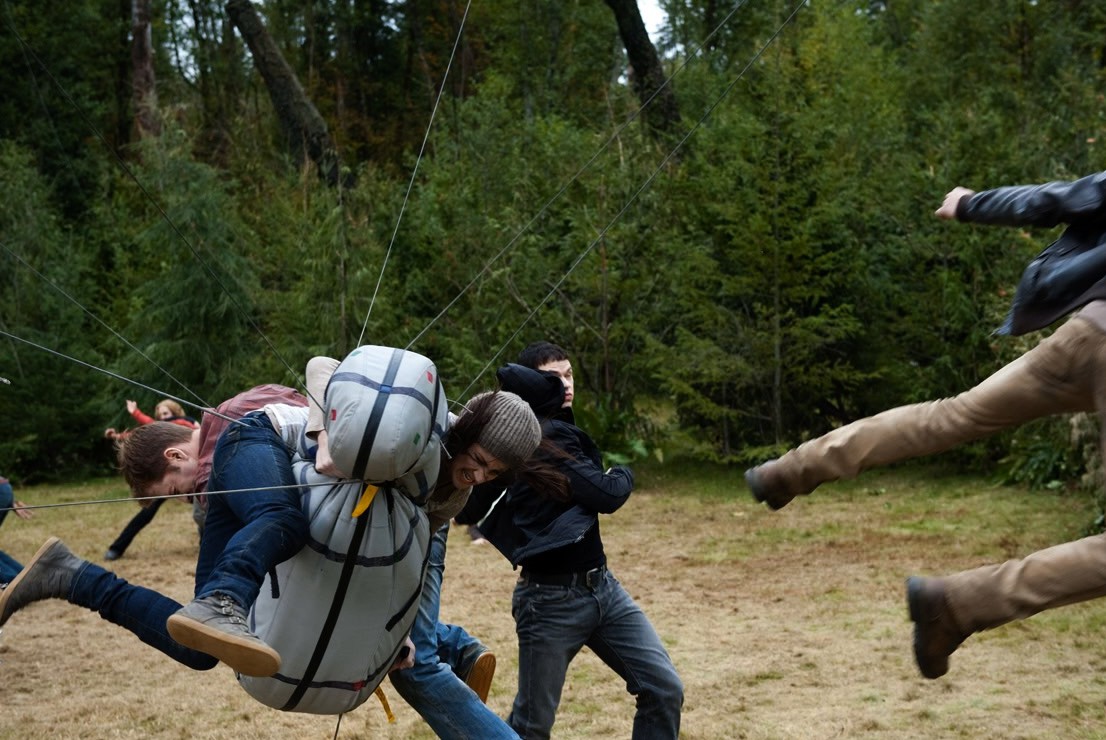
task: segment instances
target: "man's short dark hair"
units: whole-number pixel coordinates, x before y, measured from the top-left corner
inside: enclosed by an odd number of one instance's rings
[[[539,341],[530,344],[518,354],[517,363],[532,369],[536,369],[548,363],[569,360],[567,352],[559,346],[547,341]]]
[[[126,437],[116,442],[118,465],[134,496],[140,499],[140,504],[145,499],[144,506],[149,504],[147,487],[162,480],[167,473],[175,469],[164,456],[164,451],[170,447],[186,444],[192,437],[193,429],[170,422],[156,421],[135,428]]]

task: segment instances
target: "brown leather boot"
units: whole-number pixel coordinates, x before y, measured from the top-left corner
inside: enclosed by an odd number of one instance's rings
[[[999,564],[981,566],[940,578],[911,577],[907,582],[907,595],[911,618],[915,624],[914,648],[916,661],[923,675],[929,678],[939,677],[948,671],[948,657],[969,635],[1034,615],[1042,611],[1106,596],[1106,535],[1096,535],[1054,546]]]
[[[905,581],[910,617],[914,624],[914,636],[913,647],[916,662],[922,675],[930,679],[936,679],[946,674],[949,667],[949,657],[969,635],[957,627],[947,606],[943,579],[912,576]]]
[[[496,657],[491,651],[484,651],[478,656],[464,681],[477,695],[486,706],[488,696],[496,667]]]
[[[778,465],[777,460],[772,460],[745,471],[744,477],[749,488],[756,500],[766,504],[773,510],[778,510],[785,507],[797,494],[789,492],[781,477],[776,469]]]

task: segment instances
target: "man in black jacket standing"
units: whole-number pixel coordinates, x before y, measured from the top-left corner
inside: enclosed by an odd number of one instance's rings
[[[1078,308],[1078,312],[1046,339],[975,387],[951,398],[899,407],[843,426],[746,472],[745,477],[755,498],[776,510],[827,481],[853,477],[862,470],[941,451],[1052,414],[1095,411],[1106,416],[1106,262],[1106,176],[1106,171],[1073,181],[1002,187],[977,193],[961,186],[950,191],[935,214],[941,219],[997,225],[1051,227],[1063,222],[1069,225],[1062,235],[1027,266],[1018,287],[1010,314],[998,333],[1019,334],[1043,328]],[[910,577],[906,585],[910,617],[915,624],[914,655],[921,673],[931,679],[947,673],[949,656],[971,634],[1057,607],[1106,595],[1106,534],[1058,545],[999,565],[987,565],[943,578]]]
[[[574,422],[572,411],[574,388],[571,364],[564,350],[545,341],[529,345],[520,355],[518,364],[499,369],[500,386],[525,398],[542,422],[543,438],[558,450],[546,453],[545,460],[569,479],[568,499],[558,499],[520,480],[513,483],[480,527],[483,533],[521,572],[513,596],[512,607],[519,644],[519,687],[508,722],[523,739],[549,738],[569,664],[585,644],[626,682],[627,690],[636,697],[637,708],[633,728],[633,738],[678,738],[684,687],[667,652],[647,617],[608,569],[597,515],[616,511],[625,503],[633,488],[632,471],[620,466],[604,471],[599,448]]]

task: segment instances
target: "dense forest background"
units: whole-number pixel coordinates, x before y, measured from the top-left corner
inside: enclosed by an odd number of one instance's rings
[[[1080,0],[971,3],[939,1],[661,0],[669,20],[658,35],[646,36],[634,0],[108,0],[0,1],[0,184],[0,413],[0,471],[24,481],[112,468],[103,428],[124,423],[123,399],[135,398],[146,411],[167,394],[203,407],[263,381],[298,385],[306,359],[316,354],[342,355],[360,343],[408,346],[437,360],[451,398],[461,400],[494,384],[494,368],[535,338],[550,338],[573,353],[586,427],[614,452],[745,464],[865,414],[966,389],[1041,338],[994,338],[1021,269],[1054,235],[940,222],[932,216],[947,190],[1071,178],[1104,168],[1106,5]],[[1047,480],[1081,466],[1064,421],[1029,427],[956,454],[985,470],[1004,460]]]

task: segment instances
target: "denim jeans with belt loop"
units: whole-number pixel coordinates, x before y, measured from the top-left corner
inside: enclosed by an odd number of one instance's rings
[[[428,567],[420,600],[419,611],[411,632],[411,639],[415,647],[415,665],[411,668],[393,672],[390,676],[393,686],[410,706],[423,718],[438,737],[447,740],[517,740],[518,736],[507,724],[482,702],[457,674],[466,674],[482,645],[461,627],[439,623],[440,599],[449,523],[432,534]],[[443,658],[457,661],[455,665],[445,662]]]
[[[291,469],[291,453],[280,439],[264,412],[254,412],[227,427],[216,444],[207,496],[208,509],[196,567],[196,598],[202,598],[217,593],[227,594],[247,610],[255,601],[267,572],[302,549],[308,538],[308,522],[301,505],[301,494]]]
[[[549,585],[522,575],[517,581],[512,602],[519,648],[519,685],[509,722],[522,738],[550,738],[569,663],[585,645],[626,682],[627,691],[637,699],[632,736],[635,740],[678,737],[684,695],[682,682],[653,625],[611,572],[605,568],[575,579],[572,585]]]

